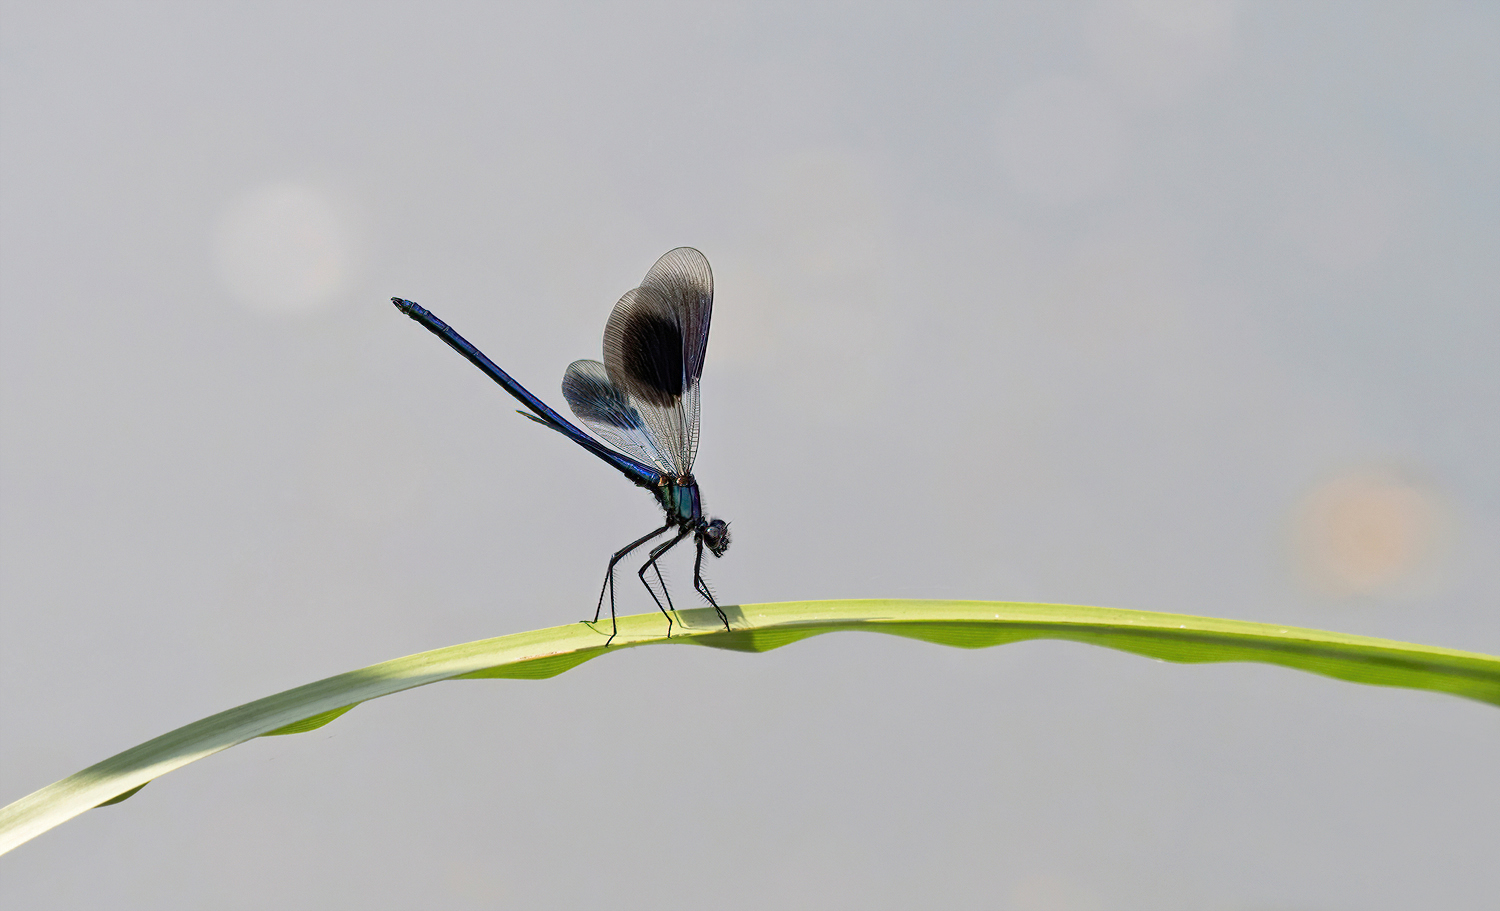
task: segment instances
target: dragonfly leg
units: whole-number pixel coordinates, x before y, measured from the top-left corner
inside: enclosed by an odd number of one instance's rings
[[[694,587],[714,608],[720,619],[724,624],[726,631],[732,631],[727,617],[717,603],[709,587],[702,576],[701,569],[703,559],[704,541],[699,537],[696,542],[696,554],[694,570]]]
[[[668,621],[668,630],[667,634],[669,639],[672,626],[672,619],[669,609],[673,609],[669,593],[657,563],[659,558],[682,540],[690,531],[684,527],[679,530],[677,535],[670,540],[662,543],[653,548],[647,562],[641,566],[638,575],[644,585],[651,594],[657,605]],[[667,603],[663,604],[645,578],[645,574],[648,568],[655,570]]]
[[[614,554],[609,562],[604,583],[602,587],[593,622],[597,623],[601,613],[605,593],[608,591],[611,609],[612,632],[606,643],[607,647],[617,633],[617,626],[615,618],[615,592],[613,572],[617,563],[623,558],[649,540],[671,529],[675,523],[669,520],[664,526],[639,538]]]

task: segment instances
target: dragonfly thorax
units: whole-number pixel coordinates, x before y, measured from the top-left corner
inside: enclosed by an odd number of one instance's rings
[[[718,558],[726,551],[730,542],[728,523],[721,519],[708,519],[703,516],[700,489],[691,473],[674,478],[662,477],[653,491],[670,520],[689,530]]]
[[[699,488],[691,473],[674,478],[666,477],[661,478],[653,492],[670,518],[680,524],[695,528],[702,523],[703,518]]]

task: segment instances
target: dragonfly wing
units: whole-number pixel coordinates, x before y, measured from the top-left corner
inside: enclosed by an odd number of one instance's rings
[[[651,268],[641,286],[624,295],[611,313],[604,334],[604,362],[610,383],[625,393],[645,424],[654,448],[668,456],[675,476],[689,474],[696,454],[699,423],[699,386],[707,344],[713,300],[713,279],[707,259],[695,249],[684,247],[669,251]]]
[[[701,377],[709,335],[714,293],[712,272],[706,257],[693,247],[680,247],[666,253],[651,268],[642,283],[642,288],[654,288],[666,299],[677,317],[683,337],[683,365],[686,379],[690,385],[696,385]]]
[[[570,365],[565,373],[562,385],[563,395],[574,415],[593,432],[626,454],[669,474],[676,470],[671,456],[660,449],[653,433],[626,394],[610,380],[604,364],[594,360],[579,360]]]

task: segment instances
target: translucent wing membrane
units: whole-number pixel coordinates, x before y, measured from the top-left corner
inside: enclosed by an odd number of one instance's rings
[[[672,455],[663,451],[638,410],[629,400],[624,391],[611,382],[603,363],[593,360],[578,360],[568,367],[562,385],[562,392],[570,408],[578,419],[597,435],[621,451],[666,473],[676,473]]]
[[[713,293],[712,273],[705,257],[695,249],[684,247],[669,251],[651,268],[641,286],[625,294],[612,311],[604,333],[604,365],[610,385],[625,397],[644,427],[644,436],[631,435],[638,446],[644,443],[667,460],[651,459],[675,476],[690,474],[696,452],[699,424],[699,386],[710,327]],[[574,410],[581,420],[590,421],[575,405]],[[614,442],[602,429],[599,433]]]
[[[713,298],[713,277],[708,261],[698,250],[688,247],[680,247],[666,253],[651,267],[640,288],[655,290],[669,305],[675,317],[683,340],[682,356],[685,379],[691,385],[696,385],[701,377],[709,335]]]

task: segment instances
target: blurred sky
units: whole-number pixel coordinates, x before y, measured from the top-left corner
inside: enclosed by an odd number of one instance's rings
[[[608,309],[671,246],[698,246],[718,283],[697,470],[710,513],[732,520],[736,543],[709,575],[726,603],[878,596],[1073,602],[1280,622],[1500,654],[1500,305],[1500,7],[1493,3],[1288,3],[1170,2],[931,4],[0,3],[0,801],[7,802],[166,730],[276,691],[387,658],[589,616],[608,554],[660,521],[652,500],[577,448],[511,413],[516,403],[388,304],[394,294],[429,306],[550,403],[569,361],[597,356]],[[370,703],[314,734],[252,742],[168,776],[122,805],[87,813],[0,860],[0,899],[9,908],[683,908],[1324,909],[1489,908],[1500,888],[1499,728],[1492,706],[1249,665],[1181,667],[1069,643],[1027,643],[974,652],[844,633],[759,656],[659,647],[612,654],[553,680],[449,683]],[[623,585],[623,613],[652,609],[639,588]],[[685,594],[692,566],[682,558],[667,573]]]

